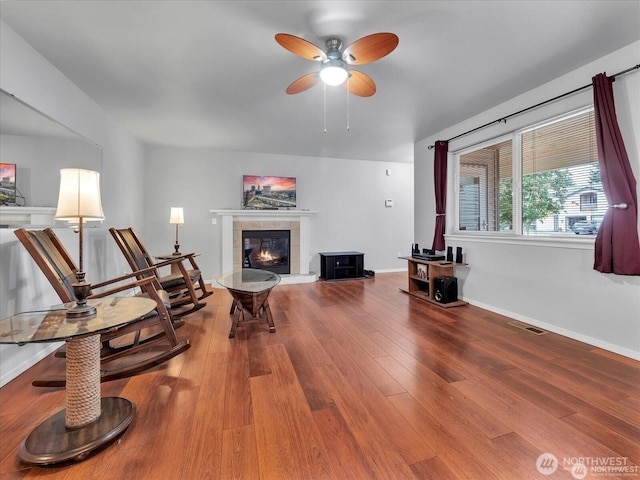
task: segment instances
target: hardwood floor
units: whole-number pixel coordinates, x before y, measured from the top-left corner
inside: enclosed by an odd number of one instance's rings
[[[582,458],[590,478],[640,477],[640,363],[556,334],[536,335],[509,325],[510,319],[472,306],[443,309],[411,297],[397,290],[405,285],[406,274],[392,273],[365,280],[277,286],[269,299],[278,332],[269,335],[265,323],[240,328],[235,339],[229,339],[231,295],[221,289],[207,299],[208,307],[185,318],[187,324],[177,331],[179,338],[191,338],[192,348],[163,365],[136,377],[102,384],[102,396],[124,396],[137,404],[136,419],[119,440],[80,463],[33,468],[17,458],[18,443],[40,422],[64,407],[64,390],[31,387],[30,382],[38,373],[63,370],[63,360],[50,356],[0,390],[0,474],[1,478],[93,479],[385,479],[561,479],[584,478],[570,468]],[[536,460],[542,453],[554,454],[560,466],[549,476],[538,473]],[[601,471],[590,470],[599,461]],[[619,474],[612,474],[612,462]]]

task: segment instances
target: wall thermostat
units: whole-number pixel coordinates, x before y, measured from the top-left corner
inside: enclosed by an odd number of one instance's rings
[[[386,199],[385,202],[385,207],[392,207],[393,205],[393,200],[391,199]]]

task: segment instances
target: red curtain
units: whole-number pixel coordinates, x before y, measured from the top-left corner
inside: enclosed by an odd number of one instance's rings
[[[436,214],[435,231],[432,245],[432,249],[441,251],[445,249],[445,241],[444,236],[446,229],[446,221],[445,217],[446,207],[447,185],[447,167],[448,141],[435,141],[434,166],[434,180],[436,207]]]
[[[636,181],[632,171],[616,117],[612,86],[613,80],[608,78],[604,72],[593,77],[594,106],[599,167],[602,184],[609,206],[596,237],[594,269],[601,272],[622,275],[640,275],[640,246],[637,227],[637,204]]]

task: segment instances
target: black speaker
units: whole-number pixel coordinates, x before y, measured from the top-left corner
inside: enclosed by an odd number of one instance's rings
[[[456,257],[455,262],[458,263],[463,263],[462,247],[457,247],[456,250]]]
[[[457,277],[439,277],[435,279],[435,285],[434,298],[437,302],[442,303],[450,303],[458,300],[458,292]]]
[[[450,262],[453,262],[453,249],[450,245],[448,248],[447,246],[447,251],[446,260]]]

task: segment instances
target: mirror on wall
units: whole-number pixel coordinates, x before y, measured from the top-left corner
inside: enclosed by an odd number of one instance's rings
[[[1,166],[0,189],[2,193],[2,205],[23,207],[55,207],[57,202],[61,168],[78,167],[102,172],[102,148],[4,91],[0,91],[0,159]],[[11,177],[13,171],[15,176]]]

